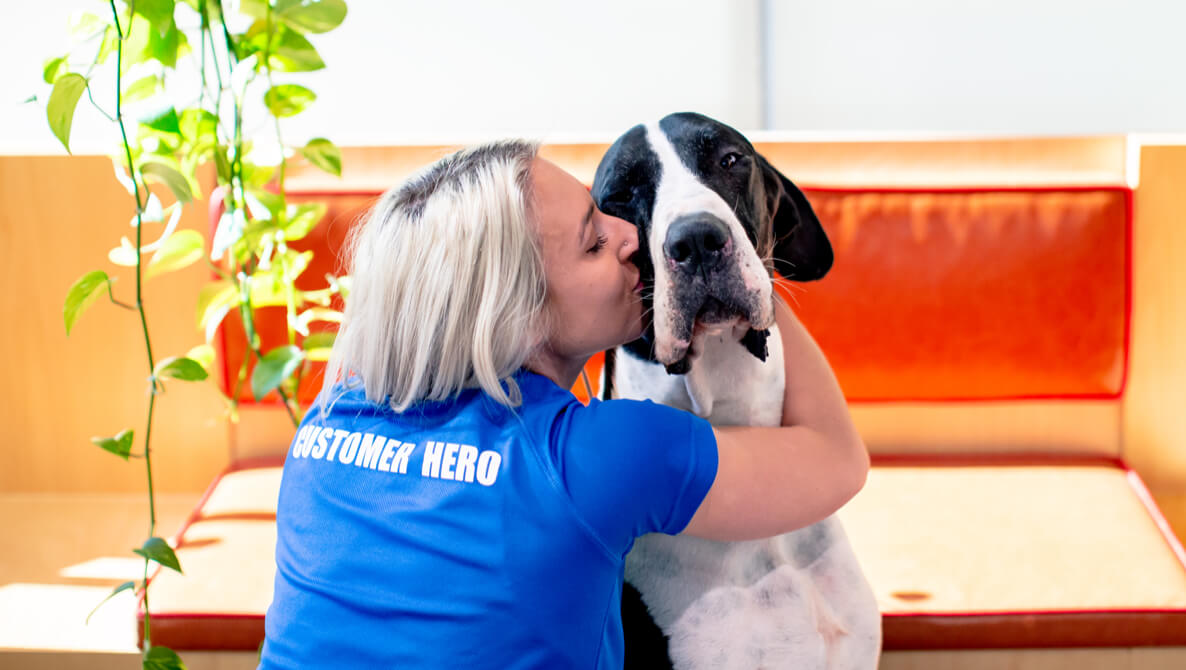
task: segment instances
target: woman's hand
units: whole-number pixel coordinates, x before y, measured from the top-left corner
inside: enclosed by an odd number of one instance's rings
[[[781,427],[713,427],[718,444],[719,464],[715,481],[683,533],[715,540],[742,540],[774,536],[811,525],[834,513],[864,486],[870,464],[867,450],[853,424],[844,396],[822,352],[791,310],[780,301],[776,301],[776,318],[783,345],[786,374]]]

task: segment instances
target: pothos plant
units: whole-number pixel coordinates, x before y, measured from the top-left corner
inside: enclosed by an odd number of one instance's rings
[[[149,503],[148,538],[134,552],[144,559],[143,579],[119,584],[107,598],[131,589],[144,600],[143,668],[185,667],[174,651],[152,644],[148,598],[150,564],[182,572],[172,547],[156,533],[151,441],[154,408],[168,380],[191,382],[207,379],[214,359],[213,339],[222,320],[233,313],[242,321],[246,352],[229,395],[224,395],[229,416],[234,421],[243,384],[248,383],[256,400],[274,391],[296,425],[301,411],[296,399],[300,379],[314,361],[327,359],[333,333],[309,331],[313,322],[340,322],[334,299],[345,295],[349,278],[327,275],[321,289],[301,290],[295,282],[308,266],[313,252],[298,252],[288,245],[304,237],[326,213],[324,204],[288,202],[284,184],[288,157],[299,154],[319,168],[340,176],[341,158],[336,145],[321,137],[295,147],[284,143],[281,120],[303,112],[317,95],[293,79],[326,66],[307,36],[336,29],[347,13],[344,0],[109,0],[101,10],[76,14],[70,21],[71,49],[44,62],[43,77],[51,88],[46,106],[49,126],[68,151],[74,113],[83,97],[118,130],[118,150],[112,157],[116,180],[128,191],[134,241],[123,236],[107,257],[134,280],[134,299],[117,299],[118,271],[94,270],[83,275],[69,290],[63,307],[67,335],[85,309],[101,295],[135,315],[145,350],[148,376],[147,418],[138,450],[132,428],[91,441],[124,460],[136,459],[144,462]],[[206,341],[186,352],[159,358],[153,348],[142,288],[146,280],[205,261],[214,277],[197,295],[197,324]],[[215,175],[215,199],[221,199],[221,212],[209,243],[200,231],[176,228],[183,207],[202,198],[201,185]],[[283,308],[288,340],[266,350],[255,326],[260,309]]]

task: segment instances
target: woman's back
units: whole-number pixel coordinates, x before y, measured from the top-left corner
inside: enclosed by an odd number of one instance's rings
[[[401,414],[367,402],[360,390],[345,392],[325,417],[312,410],[296,435],[286,463],[279,503],[276,594],[267,618],[268,636],[261,667],[464,667],[469,668],[620,667],[622,648],[619,605],[623,559],[637,534],[656,531],[677,532],[685,527],[715,476],[716,452],[710,427],[694,417],[648,403],[616,401],[585,406],[545,377],[525,372],[516,375],[525,402],[514,414],[477,390],[463,391],[455,402],[422,403]],[[690,445],[673,455],[672,442]]]

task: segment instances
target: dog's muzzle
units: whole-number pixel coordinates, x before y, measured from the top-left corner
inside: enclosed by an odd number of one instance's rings
[[[753,325],[763,332],[753,331],[742,339],[742,344],[760,359],[765,359],[765,328],[769,327],[765,303],[769,302],[769,277],[746,278],[739,259],[737,243],[726,223],[714,214],[701,211],[678,216],[669,224],[662,246],[662,262],[666,276],[658,275],[656,281],[667,281],[668,290],[661,292],[664,300],[655,307],[664,316],[656,322],[657,357],[672,374],[686,373],[689,368],[692,342],[698,328],[731,328]],[[746,330],[737,331],[738,338]]]

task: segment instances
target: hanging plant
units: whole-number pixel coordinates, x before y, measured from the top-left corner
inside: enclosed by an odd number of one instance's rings
[[[68,25],[73,45],[68,53],[47,59],[41,71],[50,91],[45,105],[49,127],[68,152],[76,110],[95,109],[118,131],[118,150],[112,157],[115,178],[128,193],[134,240],[124,235],[108,255],[109,264],[134,272],[134,300],[116,298],[116,276],[103,269],[88,270],[67,292],[63,313],[67,335],[90,304],[105,294],[112,304],[135,314],[145,349],[149,388],[147,414],[139,449],[131,427],[111,437],[92,438],[97,446],[125,460],[144,460],[149,502],[148,538],[133,552],[144,559],[143,579],[119,584],[107,598],[132,589],[144,600],[143,668],[184,668],[176,652],[151,643],[148,583],[151,563],[182,572],[174,549],[156,534],[151,438],[155,406],[168,381],[198,382],[207,379],[214,359],[213,337],[228,314],[242,320],[245,355],[226,403],[230,418],[235,420],[240,390],[247,381],[255,399],[276,392],[295,425],[301,416],[295,392],[313,360],[324,360],[333,340],[332,332],[310,333],[311,321],[340,322],[333,300],[343,296],[349,278],[326,276],[323,289],[303,290],[296,286],[313,253],[293,250],[289,244],[304,237],[326,214],[323,203],[289,204],[284,184],[289,157],[299,155],[320,169],[340,176],[342,158],[335,144],[321,137],[293,147],[282,138],[282,120],[304,112],[316,99],[316,94],[294,78],[326,66],[309,39],[338,27],[347,14],[344,0],[241,0],[234,10],[218,0],[109,0],[107,12],[75,14]],[[198,327],[206,340],[188,351],[159,359],[154,355],[143,291],[144,281],[205,261],[215,277],[198,295]],[[211,163],[222,209],[210,240],[196,230],[176,230],[182,208],[204,197],[198,172]],[[282,306],[286,315],[287,342],[266,349],[255,328],[259,309]],[[111,221],[114,230],[127,221]]]

